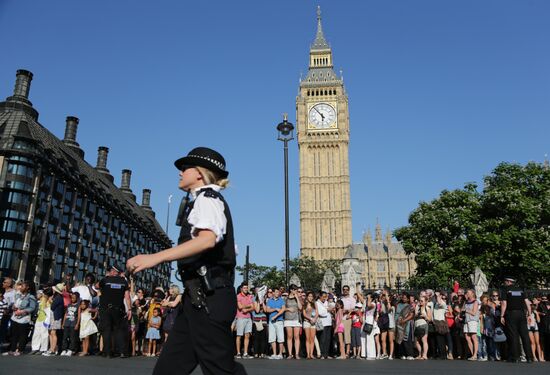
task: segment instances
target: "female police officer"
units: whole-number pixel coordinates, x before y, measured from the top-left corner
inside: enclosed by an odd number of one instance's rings
[[[235,248],[233,234],[233,227],[229,208],[219,191],[228,184],[224,157],[210,148],[200,147],[190,151],[188,155],[175,161],[175,165],[180,171],[179,188],[190,193],[194,199],[184,209],[179,219],[182,227],[177,246],[157,253],[138,255],[128,260],[127,265],[129,271],[135,273],[155,266],[163,262],[178,261],[178,266],[185,288],[182,313],[177,317],[170,335],[164,347],[154,370],[154,375],[174,373],[190,374],[199,363],[204,374],[246,374],[243,367],[235,362],[233,356],[233,341],[230,327],[236,313],[236,297],[234,287]]]

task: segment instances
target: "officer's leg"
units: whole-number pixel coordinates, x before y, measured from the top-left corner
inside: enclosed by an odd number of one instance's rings
[[[103,342],[103,353],[106,355],[111,355],[112,351],[112,324],[111,309],[105,309],[100,311],[100,323]]]
[[[120,354],[127,355],[127,348],[126,341],[127,327],[125,323],[126,315],[123,310],[114,309],[113,312],[113,325],[114,339],[116,346],[116,351]]]
[[[202,372],[206,375],[233,374],[247,374],[243,366],[235,362],[232,347],[233,339],[231,331],[231,324],[236,312],[236,297],[233,288],[223,288],[215,291],[213,296],[209,296],[207,302],[210,314],[206,314],[205,309],[197,310],[195,308],[191,315],[190,321],[192,321],[191,329],[193,341]]]
[[[178,374],[190,374],[196,367],[198,363],[195,353],[192,339],[189,327],[190,322],[188,316],[191,306],[188,298],[184,295],[183,304],[183,312],[178,315],[174,323],[174,325],[162,350],[153,372],[153,375],[158,375],[173,374],[176,369]]]
[[[507,340],[509,350],[508,353],[508,360],[513,361],[518,360],[520,355],[519,352],[519,342],[517,320],[514,312],[512,310],[506,314],[506,326],[505,324]]]

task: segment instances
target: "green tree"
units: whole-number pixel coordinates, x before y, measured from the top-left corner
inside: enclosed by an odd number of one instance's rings
[[[416,254],[417,272],[407,283],[413,287],[423,287],[450,286],[452,280],[457,279],[464,285],[470,284],[469,276],[478,265],[487,275],[489,280],[495,285],[506,275],[516,276],[524,286],[535,287],[549,284],[550,266],[550,170],[541,164],[530,163],[525,166],[503,163],[484,179],[485,186],[483,192],[478,192],[476,184],[468,184],[462,189],[442,192],[438,198],[430,202],[423,202],[410,214],[408,226],[397,229],[394,233],[407,252]]]
[[[279,269],[275,266],[268,266],[258,265],[254,263],[249,263],[249,282],[255,286],[266,285],[270,287],[276,287],[284,284],[284,273]],[[236,269],[243,278],[244,280],[245,270],[245,266],[237,266]]]
[[[289,260],[289,278],[295,273],[299,277],[303,288],[315,291],[319,291],[323,278],[324,274],[327,269],[331,269],[338,280],[340,277],[340,268],[339,270],[340,261],[332,260],[316,261],[310,257],[297,257]],[[258,265],[254,263],[249,263],[249,279],[250,283],[256,286],[261,285],[266,285],[272,287],[276,287],[285,286],[284,259],[281,266],[282,267]],[[244,279],[245,271],[245,266],[237,266],[236,269]]]

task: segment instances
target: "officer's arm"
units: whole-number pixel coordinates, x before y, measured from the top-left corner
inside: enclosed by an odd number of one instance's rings
[[[214,232],[210,230],[199,230],[194,238],[190,240],[169,249],[164,250],[160,252],[151,254],[144,254],[138,255],[128,260],[127,267],[134,273],[150,268],[154,267],[159,264],[165,262],[169,262],[193,256],[201,253],[212,248],[216,245],[216,236]]]

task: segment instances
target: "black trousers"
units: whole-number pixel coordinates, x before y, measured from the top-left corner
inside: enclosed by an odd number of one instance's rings
[[[446,359],[447,351],[446,346],[448,333],[446,334],[441,334],[437,333],[436,332],[435,337],[437,351],[438,352],[433,354],[434,358],[436,357],[440,359]],[[452,347],[450,349],[452,352]]]
[[[78,347],[79,337],[79,330],[75,330],[75,328],[73,327],[64,327],[63,332],[63,336],[61,348],[63,352],[64,351],[68,349],[74,352],[77,351]]]
[[[23,324],[18,323],[11,320],[11,328],[10,337],[11,341],[10,346],[10,351],[15,352],[13,351],[19,350],[19,352],[23,352],[25,348],[27,342],[29,331],[30,325],[29,323]]]
[[[268,349],[268,326],[263,324],[263,328],[261,331],[257,331],[255,322],[253,324],[253,335],[252,333],[253,345],[254,355],[268,355],[267,347]]]
[[[191,304],[188,294],[184,294],[182,305],[182,310],[177,317],[159,358],[153,371],[153,375],[164,375],[173,374],[176,369],[178,374],[190,374],[199,364],[204,375],[237,374],[246,374],[244,367],[234,361],[234,342],[231,330],[231,324],[235,316],[237,308],[236,294],[233,287],[217,289],[211,294],[207,296],[208,315],[204,308],[198,309]]]
[[[527,319],[523,310],[513,310],[511,311],[506,311],[505,322],[506,322],[505,327],[509,351],[508,360],[519,360],[521,352],[520,354],[519,340],[521,340],[525,354],[527,359],[533,359],[533,354],[531,348],[527,327]]]
[[[332,335],[332,326],[325,326],[327,327],[323,327],[323,330],[317,332],[317,335],[321,351],[321,356],[325,358],[329,356],[330,347]]]
[[[101,332],[103,340],[103,352],[107,355],[112,355],[112,345],[113,333],[114,335],[114,341],[116,350],[121,354],[128,355],[128,344],[127,340],[128,330],[126,316],[123,308],[114,307],[112,308],[100,308],[99,315]]]

